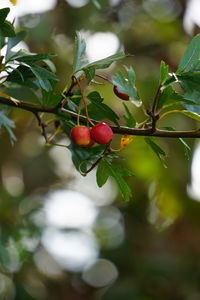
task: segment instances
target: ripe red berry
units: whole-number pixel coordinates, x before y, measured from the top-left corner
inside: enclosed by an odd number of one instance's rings
[[[99,144],[107,144],[111,141],[113,136],[113,132],[111,128],[105,123],[98,123],[98,124],[94,126],[91,130],[91,135],[94,140],[95,141]]]
[[[129,100],[129,95],[120,91],[119,87],[116,85],[114,85],[113,90],[116,96],[123,100],[127,100],[125,101]]]
[[[80,146],[86,146],[90,144],[91,143],[91,139],[90,130],[88,127],[84,126],[76,126],[72,128],[71,133],[71,138],[75,144],[79,145]]]

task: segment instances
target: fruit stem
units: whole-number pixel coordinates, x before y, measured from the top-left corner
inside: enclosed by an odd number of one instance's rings
[[[83,89],[81,87],[80,83],[78,79],[76,79],[77,84],[79,88],[82,98],[83,104],[84,104],[86,117],[87,123],[90,123],[93,127],[94,125],[93,123],[89,118],[87,104],[86,99],[84,95]],[[81,107],[81,103],[80,103],[78,111],[77,121],[78,127],[80,123],[80,121],[79,123],[80,119]]]

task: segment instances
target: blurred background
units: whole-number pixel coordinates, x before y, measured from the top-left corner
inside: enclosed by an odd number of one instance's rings
[[[0,300],[88,300],[92,299],[115,300],[200,300],[200,143],[191,139],[187,141],[192,150],[188,157],[179,141],[169,139],[159,139],[155,140],[166,150],[168,168],[164,168],[145,143],[143,137],[137,137],[121,154],[123,158],[121,162],[135,173],[136,177],[127,179],[133,191],[133,199],[128,203],[124,203],[114,183],[110,180],[101,190],[96,186],[94,171],[83,178],[73,167],[70,153],[66,148],[46,147],[36,121],[30,113],[13,109],[11,116],[16,123],[15,133],[18,141],[12,146],[6,133],[1,130],[0,168]],[[124,64],[133,66],[137,75],[137,86],[144,103],[151,101],[158,85],[160,59],[168,63],[172,72],[176,70],[178,63],[192,36],[198,33],[200,24],[200,0],[100,0],[101,9],[97,9],[90,0],[18,0],[17,6],[12,6],[8,0],[0,0],[0,8],[11,6],[10,21],[15,20],[18,30],[27,30],[26,41],[19,46],[34,52],[53,52],[58,55],[54,60],[60,81],[56,89],[61,90],[69,79],[71,69],[75,31],[80,30],[87,42],[87,55],[90,62],[123,50],[131,55],[125,61],[113,65],[101,74],[107,75],[123,69]],[[123,102],[114,95],[110,83],[98,87],[106,102],[121,116],[124,112]],[[197,127],[194,121],[175,114],[167,117],[159,124],[185,130]],[[138,121],[142,121],[143,115],[140,110],[129,105],[129,109],[133,112]],[[69,144],[65,137],[61,142],[65,144]]]

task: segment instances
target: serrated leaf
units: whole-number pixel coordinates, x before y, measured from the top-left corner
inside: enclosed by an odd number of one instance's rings
[[[90,148],[79,147],[73,143],[72,143],[68,146],[67,145],[67,149],[69,149],[72,155],[72,161],[76,169],[80,172],[80,168],[81,169],[81,173],[83,176],[85,171],[86,172],[88,168],[89,167],[100,157],[105,147],[103,146],[97,146]]]
[[[7,37],[15,37],[16,35],[13,25],[9,22],[8,21],[4,21],[4,23],[2,24],[0,24],[0,32],[2,36]]]
[[[33,65],[29,66],[29,67],[33,73],[36,77],[38,81],[41,88],[47,91],[49,91],[53,89],[53,87],[51,81],[56,81],[58,80],[57,76],[43,68],[39,66]]]
[[[183,105],[188,104],[196,105],[195,104],[195,102],[191,100],[184,98],[186,97],[182,95],[175,92],[171,86],[167,86],[167,87],[163,89],[159,97],[158,103],[157,107],[158,109],[163,107],[164,106],[176,103],[179,103]]]
[[[129,96],[129,100],[135,105],[138,107],[141,106],[142,103],[139,96],[136,88],[135,85],[136,76],[134,71],[132,67],[128,68],[126,68],[126,72],[125,76],[122,72],[119,71],[113,76],[112,81],[113,85],[116,85],[120,91],[121,92],[126,94]]]
[[[155,143],[152,139],[153,138],[147,137],[144,138],[144,139],[147,144],[149,145],[152,150],[156,155],[162,163],[165,168],[166,166],[164,162],[164,158],[166,155],[166,154],[162,148]]]
[[[187,103],[184,105],[187,109],[197,113],[200,113],[200,84],[199,86],[200,78],[200,72],[187,72],[189,73],[184,73],[180,75],[178,75],[178,78],[181,86],[185,93],[184,94],[184,98],[190,101],[193,101],[193,104]]]
[[[12,142],[16,141],[16,138],[12,130],[14,127],[15,129],[15,123],[7,117],[3,111],[0,111],[0,128],[1,126],[4,127],[6,129],[9,135]]]
[[[105,164],[103,166],[105,170],[106,174],[108,174],[115,180],[120,191],[125,201],[129,201],[131,196],[132,196],[131,190],[130,188],[123,177],[126,176],[133,176],[132,172],[129,171],[119,166],[117,166],[109,162],[108,159],[106,159],[104,158],[101,163]]]
[[[88,107],[88,112],[92,114],[91,115],[93,118],[92,111],[97,112],[98,116],[98,118],[106,118],[110,120],[119,126],[118,119],[119,121],[119,118],[117,114],[107,105],[103,103],[103,99],[98,92],[94,91],[95,92],[91,92],[87,97],[90,101],[92,104],[91,103]]]
[[[85,40],[81,38],[80,32],[76,32],[75,40],[74,51],[73,69],[73,73],[80,69],[85,65],[86,65],[88,61],[84,57],[86,49],[86,44]]]
[[[93,63],[87,64],[81,69],[86,73],[87,77],[88,80],[92,80],[94,76],[96,70],[99,69],[103,69],[107,68],[114,62],[122,59],[126,57],[127,56],[123,53],[122,52],[115,54],[100,60],[92,62]],[[89,73],[89,77],[88,75]]]
[[[166,81],[168,79],[169,67],[170,66],[166,65],[164,61],[161,61],[160,68],[160,85],[163,85]]]
[[[200,36],[198,33],[192,40],[186,50],[179,64],[178,69],[176,73],[179,74],[190,71],[195,70],[195,69],[199,63],[200,57]]]
[[[131,113],[129,109],[128,110],[128,106],[124,103],[123,102],[124,109],[125,107],[126,115],[123,115],[124,120],[125,118],[126,125],[127,127],[134,128],[136,125],[136,121],[134,117]]]
[[[38,89],[38,86],[35,81],[36,81],[36,77],[35,76],[29,67],[23,66],[19,66],[10,73],[7,78],[6,80],[7,81],[3,83],[6,84],[11,83],[9,84],[17,83],[15,84],[26,86],[30,88],[37,89]]]
[[[11,8],[2,8],[4,9],[0,9],[0,29],[1,27],[1,26],[5,21],[7,17],[8,13],[9,15],[10,9]]]
[[[96,172],[96,178],[98,186],[101,187],[106,183],[110,175],[109,171],[103,159],[99,164]]]

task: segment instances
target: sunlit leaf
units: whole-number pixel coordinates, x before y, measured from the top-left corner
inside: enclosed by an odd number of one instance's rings
[[[74,72],[80,69],[85,65],[86,65],[87,61],[84,56],[85,54],[86,47],[86,43],[84,39],[81,38],[81,36],[80,32],[76,32],[75,40],[74,51],[73,69],[73,73]]]
[[[130,144],[136,137],[137,136],[129,135],[122,135],[122,136],[120,140],[120,150],[122,150]]]
[[[160,68],[160,85],[163,85],[166,81],[168,79],[169,67],[170,66],[166,65],[164,61],[161,61]]]

